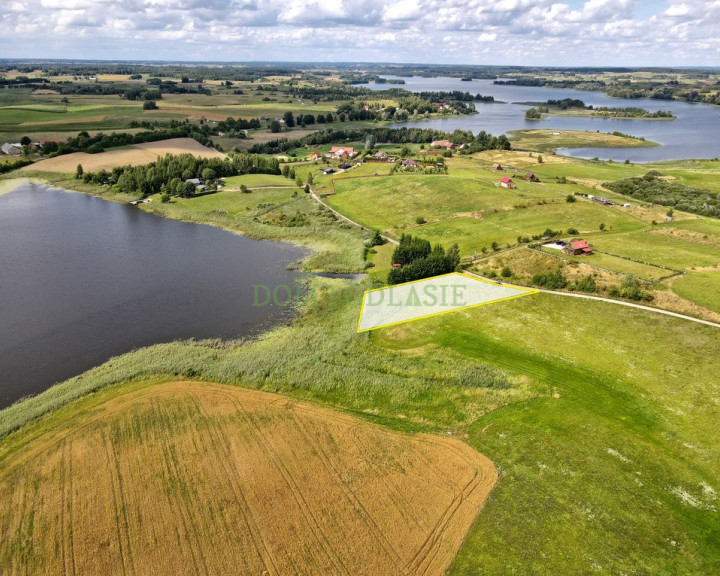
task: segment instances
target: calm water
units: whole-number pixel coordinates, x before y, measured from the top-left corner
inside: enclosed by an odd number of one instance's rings
[[[101,363],[112,356],[150,344],[188,338],[235,337],[253,333],[287,317],[288,307],[253,307],[254,284],[291,285],[300,275],[285,268],[305,255],[305,250],[286,244],[252,240],[211,227],[173,221],[150,215],[136,208],[34,184],[25,184],[0,198],[0,408]]]
[[[614,149],[608,148],[585,148],[560,151],[560,153],[583,158],[597,158],[619,161],[645,162],[686,158],[720,158],[720,108],[682,102],[643,99],[635,100],[610,98],[602,93],[564,89],[494,85],[492,80],[475,80],[467,82],[452,78],[432,78],[412,77],[404,79],[407,83],[401,87],[413,92],[459,90],[473,94],[492,95],[497,102],[492,104],[476,103],[477,115],[404,123],[403,126],[416,126],[448,131],[457,129],[470,130],[476,133],[482,130],[497,135],[518,129],[584,130],[606,132],[618,131],[660,143],[663,147]],[[550,117],[542,121],[527,121],[523,116],[530,105],[520,103],[537,102],[565,98],[582,99],[586,105],[616,107],[640,107],[650,111],[669,110],[677,117],[675,121],[661,121]],[[389,85],[370,85],[370,89],[387,89]]]

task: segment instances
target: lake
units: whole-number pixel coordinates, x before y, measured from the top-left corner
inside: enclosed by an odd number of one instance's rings
[[[289,244],[254,240],[212,227],[168,220],[133,207],[37,184],[23,183],[16,189],[0,197],[0,409],[20,398],[43,391],[54,383],[72,377],[117,355],[139,347],[178,339],[233,338],[250,335],[287,319],[292,309],[281,306],[253,307],[255,285],[292,285],[301,275],[286,268],[306,255],[305,250]],[[281,302],[285,293],[278,293]]]
[[[371,89],[381,90],[393,87],[403,88],[412,92],[456,90],[495,97],[496,103],[475,102],[479,114],[468,116],[457,116],[403,123],[394,126],[414,126],[451,132],[456,129],[470,130],[476,133],[482,130],[497,135],[520,129],[584,130],[606,132],[617,131],[660,143],[662,147],[648,148],[577,148],[558,152],[573,157],[611,159],[615,161],[648,162],[675,159],[720,157],[720,139],[716,136],[720,130],[720,108],[705,105],[675,101],[640,99],[621,99],[611,98],[600,92],[538,87],[521,87],[509,85],[495,85],[492,80],[463,81],[457,78],[442,78],[406,77],[404,85],[373,84],[363,85]],[[543,121],[527,121],[524,116],[530,102],[544,102],[551,99],[560,100],[566,98],[583,100],[586,105],[614,107],[640,107],[650,111],[669,110],[677,117],[674,121],[633,120],[560,117],[547,116]]]

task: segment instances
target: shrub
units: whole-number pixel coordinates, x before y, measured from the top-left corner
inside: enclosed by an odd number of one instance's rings
[[[567,233],[569,235],[576,235],[579,233],[577,229],[573,228],[568,228]]]
[[[577,282],[576,289],[583,292],[593,293],[597,291],[597,287],[596,283],[594,279],[590,274]]]
[[[426,221],[423,216],[418,216],[415,221],[417,223],[415,224],[421,225],[426,223]]]
[[[561,270],[555,270],[553,271],[536,273],[532,278],[533,284],[550,289],[560,289],[567,286],[567,281]]]
[[[574,194],[568,194],[568,195],[566,198],[566,202],[570,203],[574,203],[576,200]]]
[[[512,272],[510,268],[508,266],[504,266],[501,271],[501,276],[505,278],[508,278],[512,276]]]

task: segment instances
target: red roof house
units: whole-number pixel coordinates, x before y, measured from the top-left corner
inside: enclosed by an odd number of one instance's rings
[[[343,147],[335,146],[330,149],[329,154],[334,156],[351,157],[355,155],[354,147]]]
[[[591,254],[592,250],[587,241],[583,239],[575,240],[566,245],[564,251],[569,254],[574,255]]]
[[[500,186],[510,189],[514,189],[515,187],[514,183],[512,179],[508,177],[503,177],[500,181]]]

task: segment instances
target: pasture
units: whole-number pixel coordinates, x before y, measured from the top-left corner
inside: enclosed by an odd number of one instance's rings
[[[156,385],[115,388],[72,405],[53,416],[63,423],[48,426],[42,421],[25,431],[23,444],[6,443],[1,447],[0,484],[4,496],[0,505],[0,568],[3,574],[113,574],[142,573],[177,575],[244,573],[375,575],[379,574],[444,575],[497,479],[494,464],[459,440],[436,435],[403,435],[325,408],[266,393],[204,382],[168,382]]]
[[[205,212],[216,210],[240,215],[261,205],[269,207],[271,205],[278,206],[291,200],[293,192],[297,192],[298,188],[260,188],[244,194],[238,190],[225,190],[192,198],[184,198],[178,197],[173,199],[172,203],[194,210]]]
[[[488,362],[534,381],[540,396],[521,403],[512,403],[478,419],[470,426],[469,443],[494,460],[502,470],[499,483],[449,573],[456,576],[476,574],[480,565],[484,574],[558,574],[677,573],[702,575],[713,571],[720,561],[720,528],[716,517],[720,448],[715,430],[720,396],[720,382],[716,371],[717,329],[606,304],[542,295],[373,332],[373,341],[382,348],[413,356],[427,350]]]
[[[642,230],[617,234],[597,234],[588,239],[592,245],[606,252],[626,256],[638,261],[654,265],[664,266],[677,270],[682,270],[693,267],[717,266],[720,262],[720,253],[718,249],[690,238],[682,238],[669,236],[663,227],[656,230]]]
[[[679,296],[715,312],[720,313],[720,269],[711,270],[693,271],[681,277],[674,280],[671,285],[673,291]]]

